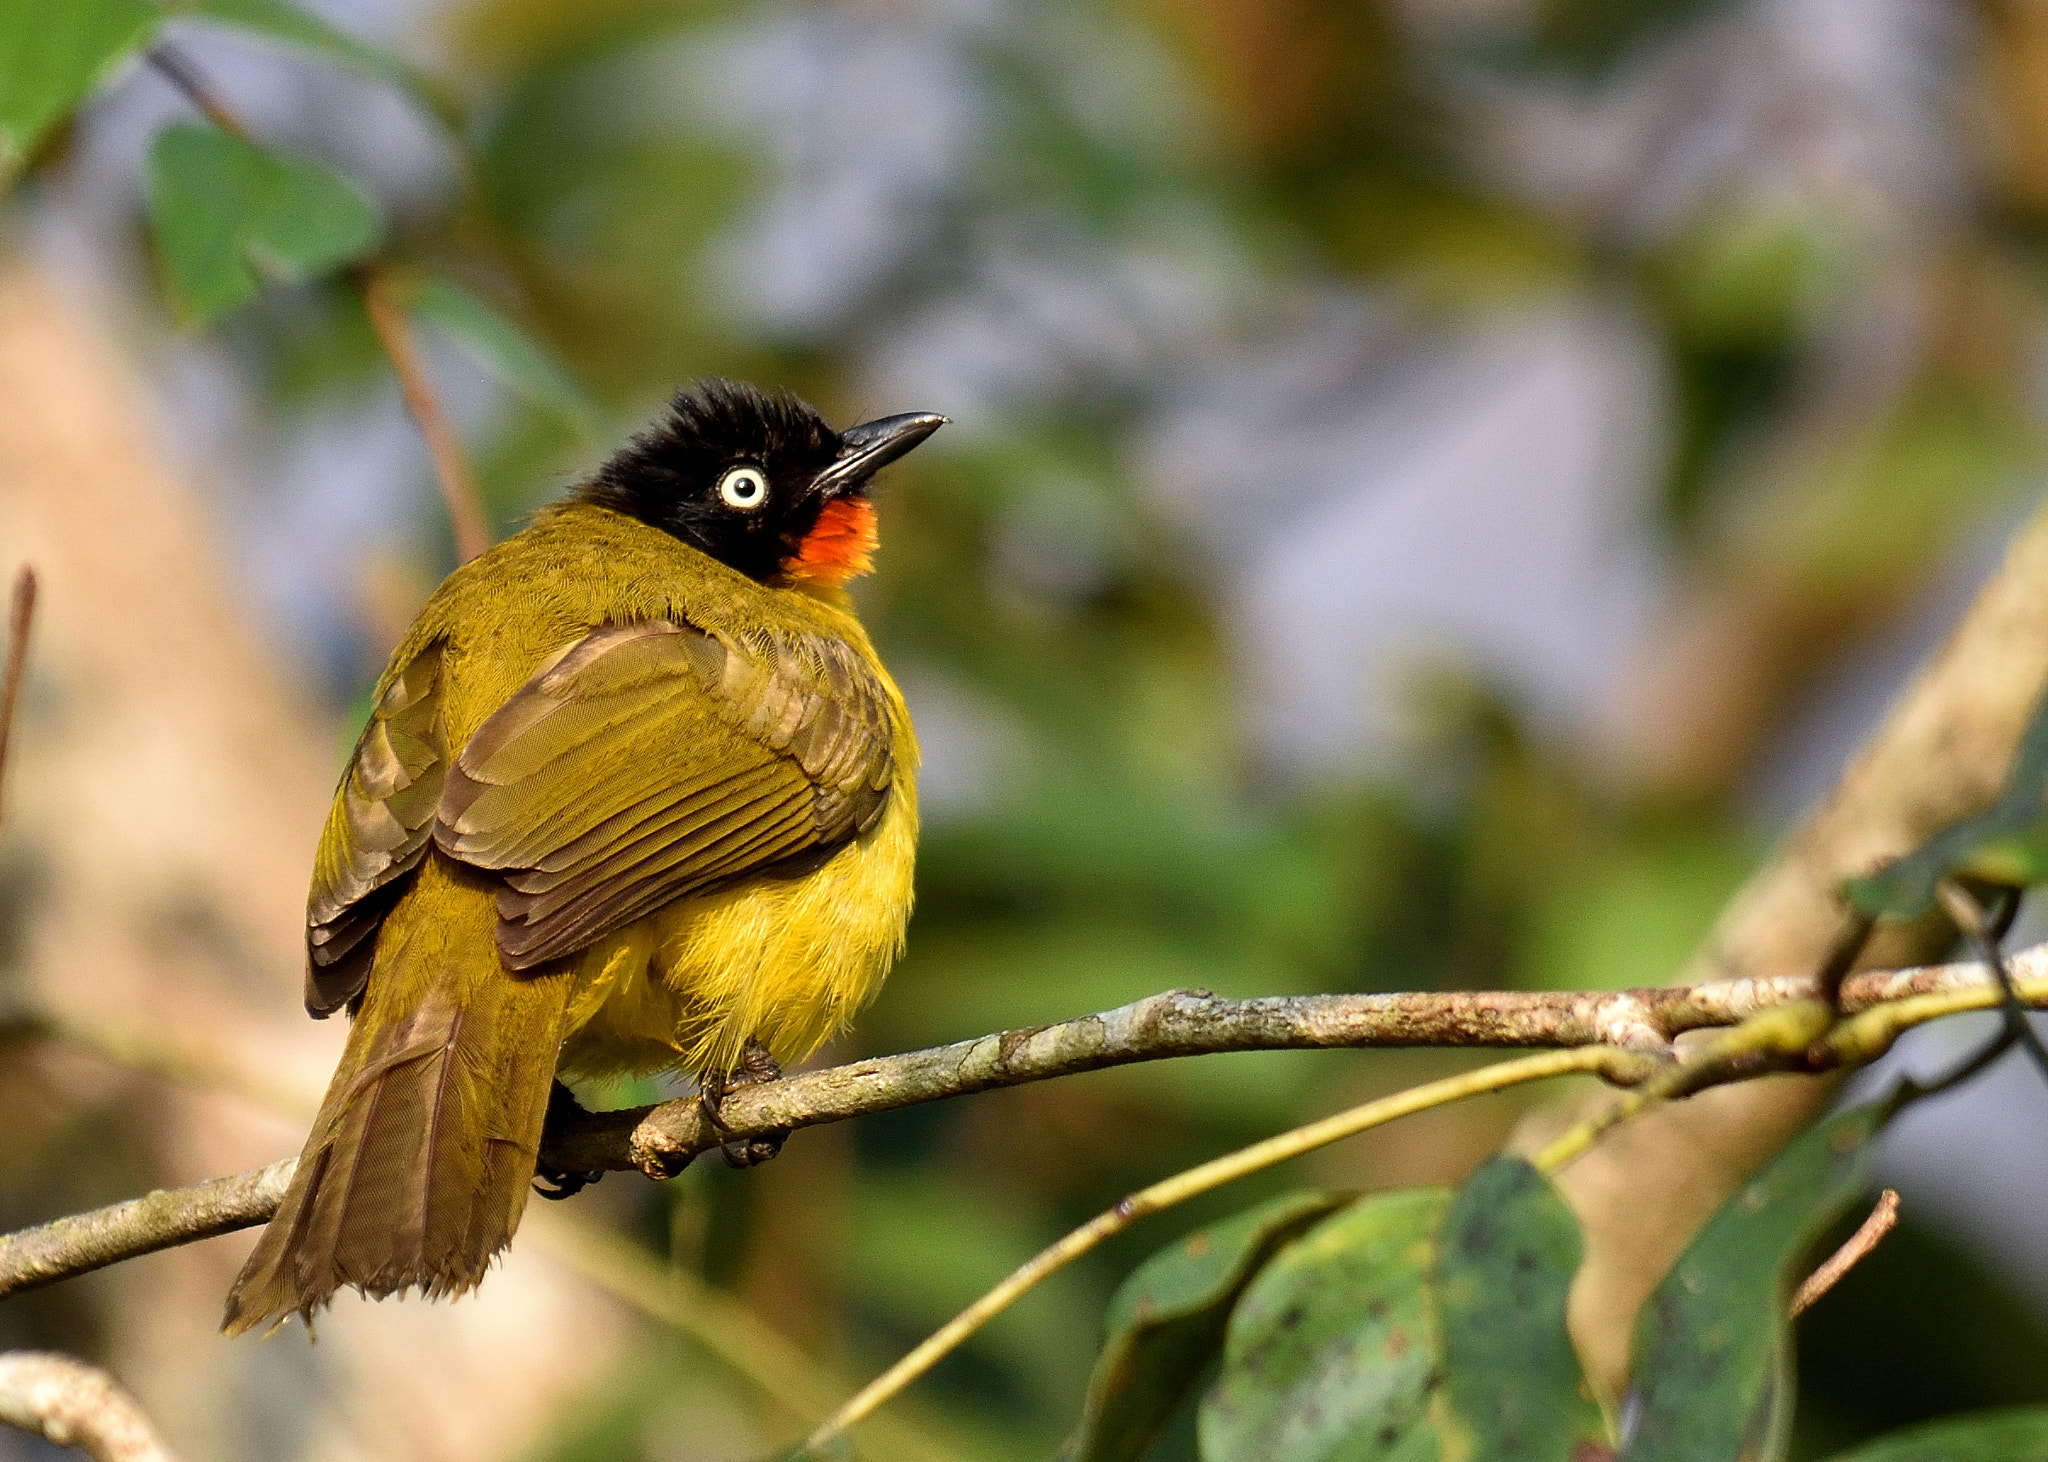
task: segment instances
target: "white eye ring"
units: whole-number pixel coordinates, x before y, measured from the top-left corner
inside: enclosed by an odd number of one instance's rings
[[[767,480],[759,468],[751,466],[740,466],[729,470],[719,479],[718,490],[723,502],[736,509],[752,510],[761,506],[767,495]]]

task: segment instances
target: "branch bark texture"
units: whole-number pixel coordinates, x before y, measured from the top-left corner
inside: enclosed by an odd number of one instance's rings
[[[75,1447],[100,1462],[178,1462],[174,1453],[162,1442],[150,1420],[130,1394],[102,1370],[69,1356],[50,1352],[17,1351],[0,1354],[0,1421],[36,1433],[61,1446]]]
[[[289,1158],[262,1168],[176,1190],[157,1190],[144,1196],[65,1218],[0,1238],[0,1298],[145,1254],[267,1222],[281,1201],[298,1159]]]
[[[612,1112],[582,1113],[549,1133],[541,1152],[544,1166],[570,1172],[638,1169],[653,1178],[673,1176],[695,1157],[725,1143],[973,1093],[1138,1062],[1228,1051],[1404,1047],[1538,1049],[1604,1046],[1668,1057],[1686,1031],[1735,1026],[1761,1012],[1817,996],[1811,975],[1607,992],[1466,992],[1332,995],[1230,1000],[1202,991],[1169,991],[1116,1009],[1046,1026],[1009,1031],[931,1049],[853,1062],[730,1091],[715,1126],[695,1098]],[[179,1190],[163,1191],[0,1238],[0,1298],[135,1256],[266,1222],[280,1201],[296,1160]],[[1991,1004],[1995,988],[1981,964],[1962,963],[1861,974],[1842,986],[1841,1007],[1848,1015],[1918,997],[1975,991]],[[2048,944],[2012,956],[2011,973],[2029,993],[2048,997]]]
[[[543,1163],[563,1171],[639,1169],[654,1177],[673,1176],[695,1156],[739,1137],[763,1135],[1000,1087],[1157,1059],[1233,1051],[1336,1048],[1556,1048],[1603,1044],[1660,1052],[1685,1031],[1735,1025],[1761,1010],[1816,995],[1812,977],[1791,976],[1608,992],[1446,992],[1329,995],[1230,1000],[1202,991],[1172,990],[1113,1010],[1051,1025],[1008,1031],[918,1052],[868,1059],[730,1091],[719,1111],[726,1131],[711,1123],[695,1098],[587,1116],[553,1134],[543,1150]],[[1955,964],[1858,975],[1843,986],[1842,1005],[1847,1014],[1901,998],[1989,983],[1981,965]],[[2048,973],[2048,945],[2012,957],[2016,980]]]

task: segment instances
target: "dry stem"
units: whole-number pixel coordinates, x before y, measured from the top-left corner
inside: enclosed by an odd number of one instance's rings
[[[1877,1204],[1864,1222],[1839,1249],[1801,1284],[1790,1302],[1790,1315],[1797,1317],[1828,1292],[1890,1232],[1897,1222],[1900,1199],[1896,1190],[1887,1188],[1882,1193]]]
[[[103,1371],[69,1356],[50,1352],[17,1351],[0,1354],[0,1421],[39,1434],[60,1446],[75,1447],[101,1462],[176,1462],[175,1454],[160,1440],[152,1424],[131,1396]]]
[[[4,672],[0,672],[0,791],[4,791],[4,775],[19,696],[24,674],[29,633],[32,622],[38,584],[34,568],[24,565],[17,573],[11,599],[7,651]]]
[[[400,384],[403,398],[425,441],[450,524],[458,559],[465,563],[488,549],[492,540],[479,489],[466,453],[443,412],[438,396],[424,368],[403,309],[393,295],[389,272],[373,261],[353,271],[371,326]],[[149,51],[149,60],[216,128],[243,141],[254,141],[247,127],[186,56],[171,48],[160,44]]]
[[[400,384],[404,399],[425,440],[450,524],[458,559],[466,563],[490,547],[492,538],[476,481],[465,452],[446,417],[421,360],[403,308],[394,297],[389,272],[372,265],[361,271],[362,298],[371,324]]]
[[[238,116],[224,102],[182,52],[160,42],[148,52],[148,61],[215,127],[238,140],[251,141],[250,134]]]

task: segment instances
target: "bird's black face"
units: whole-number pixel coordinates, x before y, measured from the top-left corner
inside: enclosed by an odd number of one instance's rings
[[[864,500],[873,473],[929,436],[946,418],[925,414],[890,417],[836,433],[815,409],[788,392],[767,393],[744,383],[713,379],[677,393],[665,417],[613,456],[573,497],[647,522],[764,584],[811,578],[832,584],[866,568],[865,552],[872,546],[872,515]]]

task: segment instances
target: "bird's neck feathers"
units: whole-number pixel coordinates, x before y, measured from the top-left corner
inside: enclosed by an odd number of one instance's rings
[[[873,556],[878,544],[878,527],[873,505],[865,496],[838,498],[826,503],[799,543],[795,553],[781,560],[781,575],[794,587],[838,593],[852,578],[873,572]]]

